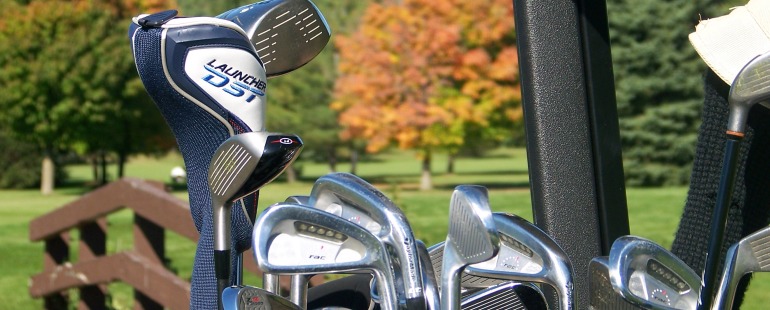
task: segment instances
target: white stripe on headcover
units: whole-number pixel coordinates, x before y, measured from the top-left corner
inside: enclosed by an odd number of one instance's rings
[[[164,74],[167,80],[176,91],[189,100],[194,103],[198,106],[203,109],[222,123],[226,127],[228,131],[230,136],[235,135],[233,127],[223,117],[201,102],[181,89],[178,85],[176,85],[170,75],[168,70],[168,66],[166,60],[166,52],[165,45],[168,28],[164,27],[161,34],[161,57]]]

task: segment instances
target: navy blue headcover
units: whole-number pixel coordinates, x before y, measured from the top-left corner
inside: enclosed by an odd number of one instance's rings
[[[266,83],[265,70],[246,34],[232,23],[214,18],[176,18],[160,23],[145,23],[136,17],[129,31],[138,72],[148,92],[155,102],[174,134],[187,169],[189,198],[192,217],[200,236],[195,257],[191,287],[191,309],[216,309],[217,290],[213,258],[213,228],[211,198],[207,182],[207,173],[212,156],[219,145],[232,135],[247,132],[264,130],[264,116]],[[232,223],[233,252],[231,262],[235,261],[236,255],[250,246],[253,219],[256,213],[257,193],[245,197],[234,205]]]

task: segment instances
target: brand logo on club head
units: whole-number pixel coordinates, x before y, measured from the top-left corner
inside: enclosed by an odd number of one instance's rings
[[[217,59],[213,59],[203,66],[208,73],[200,79],[235,97],[245,97],[245,102],[252,102],[257,96],[261,97],[265,96],[266,86],[266,82],[254,76],[237,69],[230,65],[223,63],[217,64]]]
[[[286,145],[291,145],[296,143],[296,141],[294,139],[286,137],[281,137],[283,138],[280,138],[271,142],[272,143],[278,143]]]

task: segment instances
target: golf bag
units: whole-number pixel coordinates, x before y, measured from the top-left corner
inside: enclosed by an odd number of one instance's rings
[[[136,17],[129,31],[132,47],[137,69],[144,85],[173,132],[184,160],[188,176],[188,188],[191,213],[196,227],[200,234],[195,257],[191,287],[191,309],[216,309],[217,291],[213,254],[213,231],[211,196],[207,183],[207,173],[212,156],[219,145],[231,136],[245,132],[264,131],[264,113],[266,98],[266,79],[264,66],[254,50],[252,43],[241,28],[229,21],[208,17],[176,18],[176,11],[166,11],[150,15]],[[231,263],[235,264],[237,254],[249,247],[258,198],[256,192],[238,201],[233,209],[245,212],[232,212],[232,245]]]

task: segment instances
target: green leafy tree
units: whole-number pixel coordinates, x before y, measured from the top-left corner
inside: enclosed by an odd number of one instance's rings
[[[0,91],[5,95],[0,98],[0,106],[5,112],[0,116],[14,137],[37,145],[43,155],[41,190],[46,194],[53,189],[53,173],[59,151],[79,149],[85,152],[116,152],[122,164],[131,152],[143,151],[161,144],[141,143],[154,137],[164,141],[165,127],[159,117],[154,118],[146,113],[149,101],[139,89],[140,84],[131,57],[125,31],[128,21],[119,17],[126,13],[115,7],[103,6],[87,1],[58,2],[54,6],[48,1],[33,1],[25,5],[9,5],[4,8],[0,25]]]
[[[690,45],[688,38],[700,18],[706,18],[726,6],[726,1],[704,1],[696,2],[684,0],[658,1],[608,0],[607,3],[618,108],[626,178],[629,185],[651,186],[656,185],[684,184],[688,182],[700,118],[702,99],[702,75],[706,67]]]

